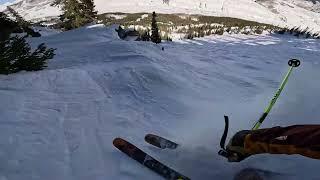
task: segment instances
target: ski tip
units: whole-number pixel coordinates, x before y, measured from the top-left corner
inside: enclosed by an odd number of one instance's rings
[[[153,145],[159,148],[163,149],[166,147],[162,147],[159,141],[160,137],[156,135],[151,134],[147,134],[145,137],[145,141],[152,145]]]
[[[152,144],[158,141],[159,137],[159,136],[152,134],[148,134],[144,136],[146,137],[144,138],[146,142],[152,143]]]
[[[152,134],[146,134],[144,138],[146,140],[148,140],[153,137],[156,137],[156,135]]]
[[[168,148],[171,149],[176,149],[178,145],[178,144],[172,141],[160,136],[152,134],[147,134],[145,137],[145,141],[150,144],[159,148],[164,149]]]
[[[114,147],[115,147],[121,151],[125,152],[129,149],[133,148],[135,146],[133,145],[127,141],[121,138],[118,137],[114,139],[113,142]]]
[[[118,147],[127,143],[124,139],[118,137],[113,140],[113,145],[117,147]]]
[[[147,134],[146,133],[145,137],[153,136],[157,136],[154,134],[149,134],[151,133]]]

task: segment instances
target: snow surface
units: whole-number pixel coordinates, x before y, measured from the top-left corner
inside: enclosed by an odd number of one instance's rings
[[[15,1],[10,1],[2,2],[1,0],[0,5],[0,11],[4,11],[3,10],[2,8],[6,8],[6,6],[10,6],[11,5],[19,2],[20,1],[22,0],[13,0]]]
[[[26,72],[0,77],[0,180],[19,180],[23,179],[42,180],[82,180],[93,179],[97,180],[116,179],[122,180],[141,179],[162,179],[155,174],[124,155],[112,146],[112,140],[116,137],[123,137],[172,167],[193,179],[232,179],[235,173],[246,167],[252,167],[284,173],[288,179],[318,179],[319,161],[298,156],[258,155],[239,163],[229,163],[222,157],[218,156],[219,142],[224,126],[223,114],[229,115],[231,122],[230,135],[242,129],[249,129],[262,112],[288,69],[287,62],[289,58],[300,58],[303,65],[294,71],[287,85],[263,127],[282,125],[305,124],[319,123],[319,97],[320,85],[317,78],[320,74],[319,53],[320,46],[317,40],[309,39],[300,39],[290,36],[263,35],[259,36],[235,35],[212,36],[200,39],[179,41],[157,45],[152,43],[123,41],[117,37],[114,27],[108,29],[101,25],[96,25],[61,33],[49,33],[45,37],[29,39],[34,46],[44,41],[49,47],[57,48],[55,57],[48,65],[48,69],[38,72]],[[161,151],[147,144],[143,140],[146,133],[160,134],[181,144],[181,148],[175,151]]]

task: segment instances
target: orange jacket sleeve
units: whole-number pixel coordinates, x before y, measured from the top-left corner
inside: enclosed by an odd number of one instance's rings
[[[249,134],[245,137],[244,146],[246,153],[251,154],[269,153],[274,154],[300,154],[300,155],[316,159],[320,159],[320,125],[294,125],[296,126],[282,127],[275,127],[273,128],[256,130]]]

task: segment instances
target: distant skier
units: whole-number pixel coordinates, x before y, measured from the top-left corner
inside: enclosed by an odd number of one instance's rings
[[[287,155],[298,154],[307,157],[316,159],[320,159],[320,125],[293,125],[295,126],[281,127],[276,127],[264,129],[252,130],[244,130],[240,131],[233,136],[226,147],[226,149],[231,155],[227,158],[231,162],[239,162],[252,155],[265,153],[276,154],[289,154]]]

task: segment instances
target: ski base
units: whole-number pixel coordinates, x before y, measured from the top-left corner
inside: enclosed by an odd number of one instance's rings
[[[121,151],[130,157],[138,162],[151,170],[161,176],[169,180],[189,180],[191,179],[187,177],[167,166],[162,163],[146,153],[134,145],[125,140],[121,138],[115,138],[113,141],[113,145]]]

